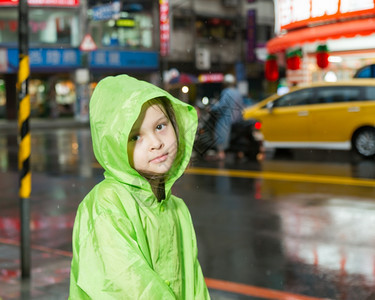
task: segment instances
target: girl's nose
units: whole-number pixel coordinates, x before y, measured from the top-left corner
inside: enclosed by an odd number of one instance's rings
[[[151,137],[151,144],[150,148],[151,152],[153,150],[160,150],[163,146],[164,145],[162,141],[156,136],[155,135]]]

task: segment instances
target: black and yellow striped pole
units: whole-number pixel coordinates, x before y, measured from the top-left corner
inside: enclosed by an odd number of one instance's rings
[[[29,199],[31,191],[31,178],[30,165],[31,141],[29,128],[30,106],[30,98],[28,90],[28,86],[30,73],[30,68],[28,50],[28,5],[27,0],[19,0],[18,19],[18,28],[19,32],[18,36],[19,58],[19,66],[17,86],[18,96],[18,123],[19,139],[18,166],[20,174],[20,184],[19,188],[20,206],[21,230],[21,270],[22,278],[29,278],[31,266],[30,235],[30,203]]]

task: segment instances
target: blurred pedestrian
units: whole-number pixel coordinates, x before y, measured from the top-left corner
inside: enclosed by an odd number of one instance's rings
[[[171,186],[183,173],[189,161],[196,131],[197,116],[193,107],[178,100],[166,92],[149,83],[124,75],[102,79],[95,89],[90,102],[90,120],[94,152],[97,159],[104,169],[104,180],[94,187],[79,206],[73,230],[73,254],[70,284],[70,299],[210,299],[197,256],[197,244],[190,214],[183,200],[171,194]]]
[[[49,117],[55,119],[59,117],[59,109],[57,101],[56,86],[57,81],[56,76],[52,76],[48,81],[48,107]]]
[[[225,151],[229,145],[231,128],[233,124],[242,121],[242,111],[244,107],[243,98],[236,86],[236,78],[231,74],[226,74],[223,81],[224,85],[224,89],[221,93],[219,101],[211,108],[211,112],[215,114],[216,116],[215,134],[214,134],[217,151],[217,159],[221,160],[225,160]]]

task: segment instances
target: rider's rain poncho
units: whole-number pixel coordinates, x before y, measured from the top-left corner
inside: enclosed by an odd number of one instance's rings
[[[71,271],[70,299],[132,299],[158,300],[177,299],[210,299],[197,257],[197,244],[190,214],[184,202],[171,194],[171,186],[183,173],[190,159],[196,128],[197,118],[195,110],[190,106],[176,99],[166,92],[150,84],[125,75],[109,77],[99,82],[90,101],[90,118],[93,147],[96,158],[105,171],[105,179],[94,187],[79,206],[73,230],[73,255]],[[128,135],[141,110],[142,105],[147,101],[158,97],[166,97],[171,101],[179,128],[179,153],[181,160],[173,166],[165,184],[166,199],[159,202],[153,194],[149,182],[130,166],[127,153]]]

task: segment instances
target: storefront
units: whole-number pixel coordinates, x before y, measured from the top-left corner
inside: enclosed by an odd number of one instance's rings
[[[29,82],[29,88],[31,111],[31,117],[45,117],[53,115],[60,115],[57,111],[68,105],[66,99],[59,94],[61,81],[71,80],[70,72],[80,66],[80,55],[77,49],[81,40],[80,30],[81,26],[80,15],[81,8],[79,0],[28,0],[29,7],[28,11],[29,27],[29,55],[31,72]],[[0,117],[14,118],[16,113],[16,94],[13,90],[17,75],[18,69],[18,1],[0,0],[0,109]]]
[[[277,68],[286,70],[286,78],[288,85],[313,82],[321,80],[332,81],[353,78],[358,69],[375,63],[375,0],[359,0],[355,1],[347,0],[302,0],[297,1],[287,0],[275,0],[276,37],[267,43],[267,50],[270,55],[269,59],[276,59]],[[274,75],[273,78],[269,77],[270,82],[276,79]],[[266,72],[266,77],[273,74]]]
[[[31,111],[31,117],[72,117],[82,104],[77,103],[79,96],[78,90],[79,86],[76,79],[76,72],[82,68],[82,52],[77,49],[65,49],[46,48],[42,49],[30,49],[29,52],[31,73],[29,83],[29,88]],[[126,73],[135,75],[141,79],[150,80],[150,78],[142,75],[156,73],[159,65],[159,58],[157,52],[106,50],[97,50],[88,54],[88,69],[90,73],[88,95],[85,96],[86,100],[90,97],[92,88],[95,83],[105,76]],[[0,71],[0,118],[4,118],[6,113],[6,108],[5,77],[11,75],[16,76],[18,68],[18,49],[7,49],[6,53],[7,68],[2,75]]]
[[[73,74],[74,70],[80,67],[81,63],[80,50],[72,48],[63,49],[49,48],[29,48],[30,69],[29,88],[31,117],[46,117],[71,116],[74,114],[75,91],[75,86]],[[3,60],[6,66],[0,72],[0,118],[10,117],[6,110],[16,110],[16,97],[15,92],[6,91],[14,88],[15,83],[17,76],[19,60],[18,55],[18,49],[12,48],[8,48],[4,50]],[[13,111],[13,119],[15,113]]]
[[[29,53],[30,69],[29,88],[31,111],[31,117],[83,117],[86,121],[88,117],[88,102],[94,86],[103,76],[127,73],[150,81],[151,74],[157,74],[159,66],[159,56],[153,40],[152,11],[151,1],[140,6],[133,4],[124,4],[120,7],[119,2],[114,1],[110,6],[101,5],[89,11],[89,18],[85,6],[78,0],[28,0],[29,6]],[[17,1],[9,0],[0,0],[0,118],[16,119],[16,108],[17,97],[15,89],[19,62],[18,51],[18,18]],[[86,21],[88,25],[88,35],[96,42],[95,49],[89,52],[81,48]],[[88,81],[82,82],[82,73]]]

